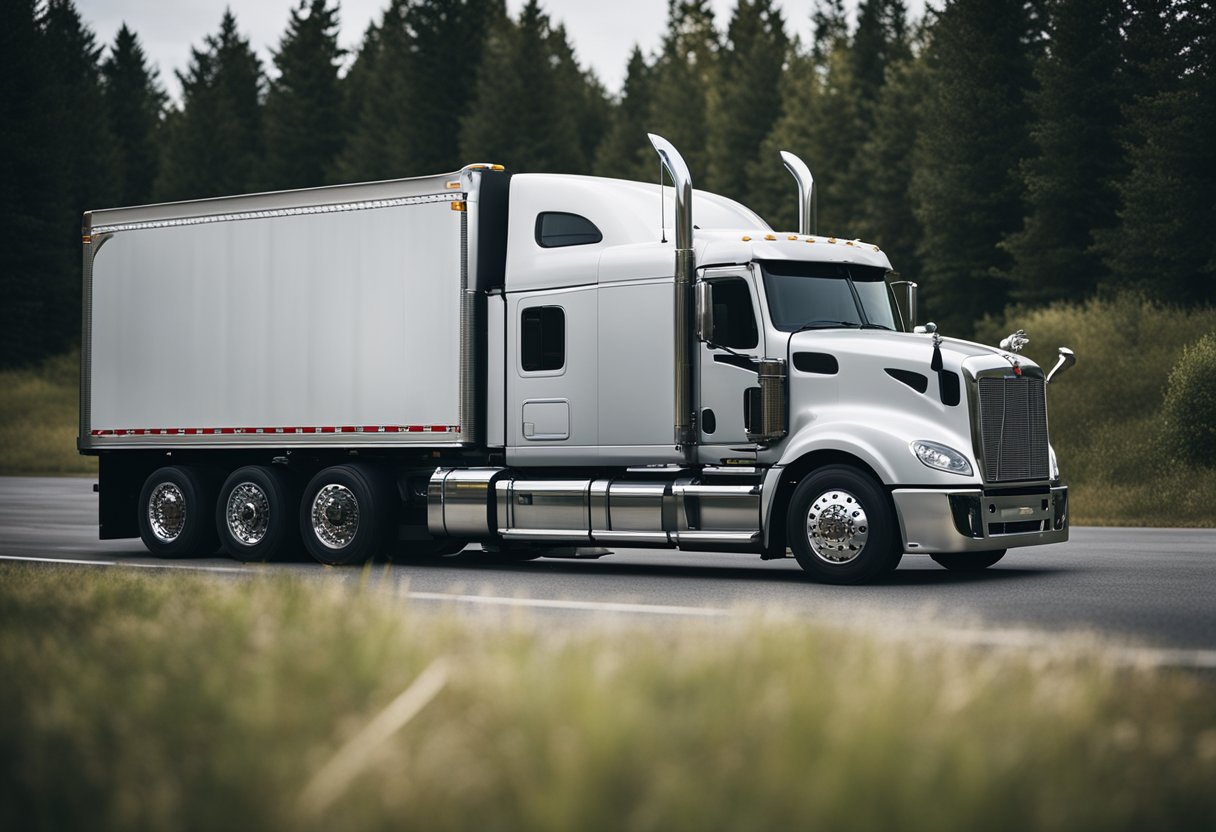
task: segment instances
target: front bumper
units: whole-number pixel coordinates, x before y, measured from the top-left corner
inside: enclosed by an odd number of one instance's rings
[[[1062,486],[1030,494],[986,494],[982,489],[895,489],[892,493],[902,532],[905,551],[927,553],[973,552],[1063,542],[1068,540],[1068,488]]]

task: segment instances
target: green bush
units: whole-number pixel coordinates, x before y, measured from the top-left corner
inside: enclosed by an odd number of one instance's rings
[[[1170,373],[1162,412],[1161,432],[1164,449],[1175,461],[1188,462],[1208,468],[1216,467],[1216,332],[1212,332],[1185,349],[1181,358]]]
[[[1068,346],[1077,354],[1077,366],[1049,385],[1048,400],[1051,440],[1059,457],[1063,477],[1071,488],[1071,514],[1077,524],[1173,526],[1212,526],[1216,519],[1204,495],[1216,492],[1216,468],[1198,468],[1184,463],[1182,472],[1163,451],[1159,439],[1170,369],[1177,364],[1186,348],[1216,329],[1216,308],[1183,309],[1166,307],[1131,294],[1074,304],[1061,304],[1035,309],[1010,308],[1002,319],[985,319],[977,329],[976,341],[993,345],[1015,329],[1024,328],[1032,341],[1023,353],[1048,370],[1055,364],[1057,347]]]

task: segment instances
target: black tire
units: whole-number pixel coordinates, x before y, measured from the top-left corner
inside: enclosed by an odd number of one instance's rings
[[[262,562],[286,559],[300,550],[298,511],[301,490],[295,477],[280,466],[247,466],[232,473],[220,489],[215,511],[216,530],[224,551],[234,559],[245,562]]]
[[[169,466],[158,469],[148,477],[141,490],[138,506],[138,525],[141,539],[150,552],[158,557],[175,558],[211,555],[219,547],[213,520],[217,477],[211,470],[189,466]]]
[[[981,571],[994,565],[1003,558],[1007,550],[1000,549],[987,551],[931,554],[930,556],[935,562],[949,570],[954,571],[970,572]]]
[[[787,540],[801,567],[817,581],[835,584],[859,584],[876,580],[896,568],[903,554],[898,523],[890,497],[882,486],[870,475],[852,467],[833,465],[816,470],[805,477],[792,494],[787,517]]]
[[[352,463],[329,467],[315,475],[305,489],[300,503],[299,528],[304,547],[315,560],[328,565],[360,564],[387,552],[390,543],[394,542],[399,502],[395,484],[386,474],[373,465],[362,463]]]

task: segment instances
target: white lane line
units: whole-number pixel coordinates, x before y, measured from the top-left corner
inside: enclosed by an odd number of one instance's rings
[[[463,603],[490,606],[506,606],[530,608],[697,617],[730,617],[745,613],[718,608],[546,599],[412,591],[403,594],[411,600]],[[979,647],[1031,650],[1061,647],[1056,637],[1045,637],[1028,630],[931,628],[917,634],[951,643]],[[1098,653],[1122,664],[1159,667],[1182,667],[1216,671],[1216,650],[1104,645]],[[232,567],[161,563],[140,563],[110,560],[96,560],[0,555],[0,560],[91,566],[103,566],[248,574],[268,571],[258,566]],[[881,639],[884,635],[881,629],[862,625],[858,628]],[[912,635],[905,633],[891,636],[888,641],[907,641]]]
[[[668,615],[712,617],[722,617],[734,615],[731,611],[717,608],[677,606],[608,602],[538,599],[426,592],[407,592],[407,597],[414,600],[459,602],[496,606],[519,606],[536,608]]]
[[[184,564],[146,563],[97,559],[93,560],[47,557],[0,555],[0,560],[57,564],[122,567],[154,569],[231,573],[246,573],[259,571],[258,567],[243,568],[239,567],[208,566]]]
[[[733,615],[726,609],[628,603],[545,599],[412,591],[403,594],[411,600],[467,603],[480,605],[572,610],[596,612],[637,613],[677,616],[718,617]],[[246,573],[266,571],[257,566],[231,567],[157,563],[143,563],[108,560],[96,560],[0,555],[0,560],[92,566],[131,567],[135,568],[234,573]]]

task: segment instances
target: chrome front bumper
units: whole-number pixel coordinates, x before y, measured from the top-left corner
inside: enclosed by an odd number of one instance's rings
[[[902,532],[905,552],[942,553],[982,551],[1062,542],[1068,540],[1068,488],[1062,485],[1042,493],[1025,495],[987,494],[979,489],[895,489],[892,493]]]

